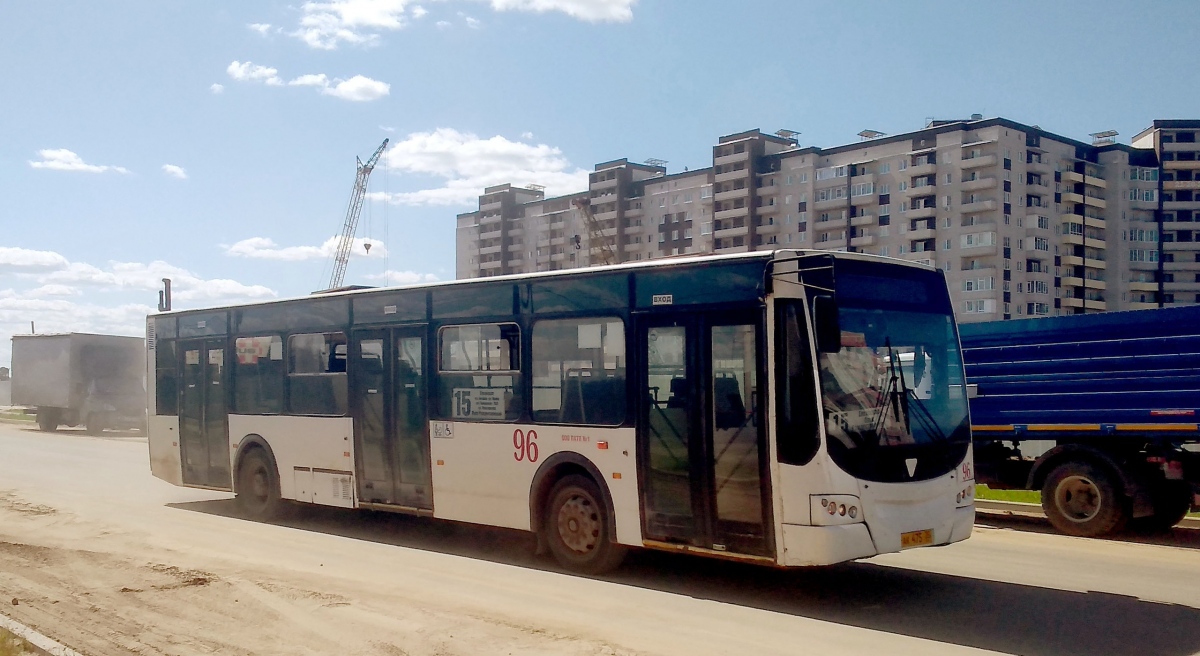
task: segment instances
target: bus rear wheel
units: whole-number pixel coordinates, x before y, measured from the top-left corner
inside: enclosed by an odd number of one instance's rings
[[[613,541],[609,529],[609,519],[599,487],[589,478],[579,475],[570,475],[557,482],[551,492],[543,528],[545,540],[551,552],[560,565],[570,570],[586,574],[601,574],[615,569],[624,558],[627,549]]]
[[[240,508],[248,517],[260,521],[267,521],[281,516],[284,503],[280,496],[278,475],[273,464],[261,448],[255,448],[243,456],[238,471],[236,498]]]
[[[1043,510],[1052,525],[1061,532],[1070,535],[1084,537],[1098,537],[1120,531],[1125,525],[1130,515],[1127,502],[1114,478],[1106,469],[1083,462],[1069,462],[1055,468],[1047,477],[1041,493]]]

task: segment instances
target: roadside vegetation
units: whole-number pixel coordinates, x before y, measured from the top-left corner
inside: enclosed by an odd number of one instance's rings
[[[35,415],[24,414],[24,408],[5,407],[0,407],[0,419],[33,423],[37,420]]]
[[[0,656],[31,656],[36,653],[34,649],[29,643],[8,631],[0,627]]]

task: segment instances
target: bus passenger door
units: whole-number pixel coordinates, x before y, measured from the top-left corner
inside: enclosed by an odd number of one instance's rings
[[[225,384],[227,377],[224,339],[206,339],[181,342],[179,347],[182,371],[179,404],[180,442],[183,484],[226,489],[231,489]]]
[[[360,499],[365,502],[395,505],[424,509],[432,509],[429,450],[425,405],[424,328],[397,328],[358,331],[354,333],[351,365],[354,428]]]
[[[761,312],[730,312],[718,314],[680,314],[670,319],[648,318],[639,331],[643,365],[638,439],[643,471],[644,531],[646,538],[735,553],[770,556],[767,468],[765,425],[760,401],[763,397]]]

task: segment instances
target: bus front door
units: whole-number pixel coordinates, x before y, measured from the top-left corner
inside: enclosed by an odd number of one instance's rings
[[[719,314],[680,314],[668,318],[648,317],[639,331],[643,368],[638,440],[644,476],[644,535],[651,540],[686,544],[718,551],[767,556],[774,552],[770,531],[766,436],[760,401],[765,381],[762,344],[764,339],[759,312],[727,312]]]
[[[432,510],[431,471],[426,415],[426,393],[423,328],[365,329],[354,333],[351,367],[355,446],[359,497],[363,502],[393,505],[425,510]]]
[[[179,394],[179,423],[183,484],[231,490],[226,393],[226,362],[225,343],[223,339],[204,339],[181,342],[179,346],[182,378]]]

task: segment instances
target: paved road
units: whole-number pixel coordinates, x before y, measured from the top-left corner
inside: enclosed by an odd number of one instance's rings
[[[1084,540],[1041,532],[1037,523],[982,526],[968,542],[944,548],[913,551],[830,568],[782,571],[655,553],[636,554],[619,573],[601,580],[565,574],[530,553],[523,534],[392,515],[315,509],[275,526],[240,520],[228,495],[173,487],[150,477],[144,440],[134,437],[91,438],[75,433],[44,434],[0,423],[0,610],[87,654],[154,653],[328,654],[923,654],[962,653],[1183,655],[1200,652],[1200,531],[1181,531],[1150,542]]]

